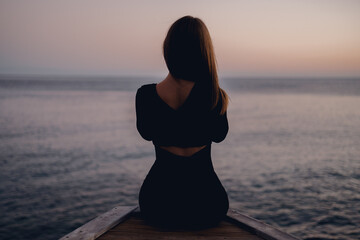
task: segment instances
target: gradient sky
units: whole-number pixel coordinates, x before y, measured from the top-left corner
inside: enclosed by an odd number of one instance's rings
[[[191,15],[201,18],[208,27],[213,40],[220,74],[237,76],[258,75],[328,75],[360,76],[360,0],[229,0],[225,1],[205,0],[200,1],[192,0],[173,1],[159,0],[145,1],[93,0],[0,0],[0,74],[14,73],[19,74],[53,74],[160,75],[166,74],[167,70],[162,55],[162,42],[170,25],[177,19],[185,15]]]

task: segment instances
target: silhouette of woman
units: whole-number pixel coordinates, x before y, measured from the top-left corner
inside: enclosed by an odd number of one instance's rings
[[[148,223],[162,227],[195,229],[216,226],[226,214],[229,206],[227,194],[216,174],[213,167],[211,157],[211,142],[220,142],[226,137],[228,130],[227,112],[228,99],[227,94],[219,86],[214,52],[211,39],[208,30],[202,20],[189,16],[185,16],[173,23],[168,32],[163,45],[163,53],[169,72],[168,76],[158,84],[151,84],[145,85],[138,89],[136,96],[137,129],[143,138],[154,143],[156,155],[156,159],[144,181],[139,194],[139,203],[142,216]]]

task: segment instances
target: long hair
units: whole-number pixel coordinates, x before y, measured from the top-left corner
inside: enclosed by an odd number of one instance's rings
[[[220,114],[224,114],[226,112],[228,104],[228,97],[225,91],[219,87],[215,55],[210,35],[206,26],[201,19],[190,16],[184,16],[173,23],[168,32],[163,44],[163,53],[167,67],[171,75],[176,78],[192,81],[200,84],[204,88],[203,91],[208,91],[211,101],[211,107],[212,109],[216,107],[220,101],[222,103]]]

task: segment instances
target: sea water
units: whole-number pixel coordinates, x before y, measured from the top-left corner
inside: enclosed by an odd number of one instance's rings
[[[117,205],[136,205],[139,189],[155,157],[152,143],[142,140],[136,129],[134,103],[136,89],[144,83],[158,82],[161,78],[47,77],[1,76],[0,84],[0,239],[56,239],[75,229],[93,218]],[[228,78],[221,80],[221,84],[228,92],[231,99],[228,111],[230,130],[226,140],[212,146],[213,163],[219,177],[228,193],[231,206],[247,214],[303,239],[360,239],[360,79],[319,78],[315,79],[285,78],[278,79]]]

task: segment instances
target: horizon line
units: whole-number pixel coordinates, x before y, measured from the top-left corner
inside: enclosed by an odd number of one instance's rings
[[[7,78],[32,78],[37,77],[44,78],[48,77],[57,78],[65,78],[69,77],[78,78],[165,78],[167,74],[166,75],[162,74],[119,74],[83,73],[0,73],[0,79]],[[298,74],[219,74],[219,79],[223,79],[240,78],[238,79],[247,78],[282,78],[360,78],[360,74],[302,74],[304,75]]]

